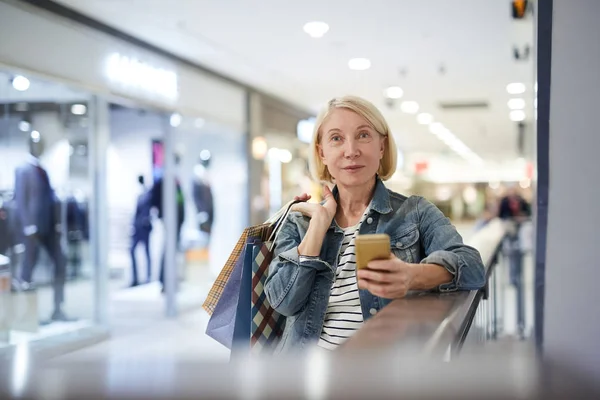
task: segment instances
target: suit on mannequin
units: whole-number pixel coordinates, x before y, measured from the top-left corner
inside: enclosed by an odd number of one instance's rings
[[[40,247],[44,247],[54,264],[54,279],[53,283],[54,295],[54,311],[51,320],[67,320],[61,309],[64,298],[64,291],[66,267],[66,258],[60,243],[60,235],[57,229],[58,221],[56,214],[56,206],[57,200],[46,170],[40,165],[39,158],[44,150],[43,142],[39,139],[30,141],[30,154],[26,162],[16,169],[15,184],[15,201],[17,214],[24,234],[25,254],[20,279],[21,289],[31,289],[33,271],[37,263]]]

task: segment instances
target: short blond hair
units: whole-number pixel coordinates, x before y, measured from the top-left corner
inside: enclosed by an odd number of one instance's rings
[[[373,129],[386,139],[386,143],[378,172],[379,177],[383,180],[387,180],[396,172],[397,162],[397,149],[395,141],[393,137],[390,133],[390,129],[385,119],[379,110],[370,102],[358,96],[343,96],[329,101],[327,105],[319,114],[316,120],[312,140],[310,146],[310,153],[309,166],[311,174],[315,181],[333,183],[333,178],[324,164],[319,154],[318,146],[322,136],[321,127],[334,110],[339,109],[347,109],[354,112],[365,119],[369,123]]]

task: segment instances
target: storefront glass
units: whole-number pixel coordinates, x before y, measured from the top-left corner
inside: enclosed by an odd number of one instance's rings
[[[90,205],[94,193],[89,162],[91,95],[61,85],[10,71],[0,71],[0,255],[0,346],[75,330],[91,324],[95,312],[93,278],[96,266],[92,262],[93,245],[90,233],[91,212]]]
[[[107,154],[107,186],[109,225],[109,260],[111,296],[112,300],[137,299],[139,304],[144,303],[150,312],[161,306],[163,291],[162,267],[166,233],[175,235],[177,246],[175,264],[177,280],[176,299],[180,308],[199,307],[214,278],[214,272],[221,269],[241,232],[248,223],[247,176],[247,158],[245,148],[245,134],[207,118],[185,116],[112,104],[110,108],[110,142]],[[165,229],[162,197],[164,168],[167,155],[165,139],[167,134],[172,141],[175,182],[174,204],[177,218],[174,230]]]

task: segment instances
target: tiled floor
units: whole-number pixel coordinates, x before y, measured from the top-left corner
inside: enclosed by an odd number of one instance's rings
[[[197,265],[189,269],[188,280],[182,284],[178,299],[179,317],[172,319],[166,318],[164,301],[158,282],[129,289],[114,290],[111,297],[110,317],[111,339],[93,346],[59,357],[63,360],[99,359],[124,360],[141,356],[162,359],[179,359],[228,361],[229,351],[206,335],[205,330],[209,317],[207,313],[201,309],[201,305],[212,283],[211,275],[205,266]]]

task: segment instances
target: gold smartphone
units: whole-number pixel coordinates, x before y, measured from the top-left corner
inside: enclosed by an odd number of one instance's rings
[[[369,262],[373,260],[383,259],[387,259],[391,257],[390,237],[386,234],[369,234],[365,235],[358,235],[355,240],[356,256],[356,268],[359,269],[366,268]]]

